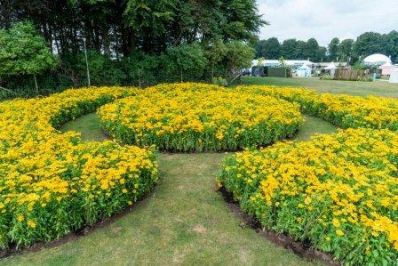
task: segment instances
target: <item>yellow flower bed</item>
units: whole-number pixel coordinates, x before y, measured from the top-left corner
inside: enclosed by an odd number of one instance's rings
[[[362,97],[343,95],[321,94],[306,89],[257,86],[240,86],[237,91],[275,97],[299,104],[303,112],[320,117],[342,128],[349,128],[336,134],[318,136],[307,142],[293,143],[281,143],[259,151],[244,151],[225,160],[222,172],[218,178],[219,185],[224,186],[240,203],[242,208],[258,219],[264,227],[292,236],[298,240],[306,242],[323,251],[332,253],[335,257],[346,264],[359,265],[395,265],[398,259],[398,135],[392,131],[398,130],[398,100],[389,98],[377,97]]]
[[[342,128],[359,128],[342,130],[338,134],[318,136],[307,142],[293,143],[279,143],[268,148],[241,152],[225,160],[218,182],[239,200],[242,208],[254,216],[267,228],[288,234],[299,240],[309,242],[316,248],[333,254],[342,262],[355,265],[376,264],[392,265],[398,261],[398,135],[393,131],[398,130],[398,100],[378,97],[357,97],[344,95],[318,94],[311,90],[257,86],[241,87],[230,89],[204,84],[186,83],[161,85],[143,90],[116,88],[103,88],[72,90],[41,99],[5,101],[0,104],[0,247],[4,249],[12,245],[23,246],[39,241],[47,241],[80,229],[129,206],[151,189],[157,180],[157,168],[153,151],[131,146],[122,146],[112,141],[83,143],[77,133],[60,134],[56,129],[66,122],[98,108],[104,129],[123,143],[145,146],[155,145],[162,151],[220,151],[262,146],[295,134],[303,120],[300,111],[320,117]]]
[[[250,93],[238,92],[213,85],[186,83],[184,84],[170,84],[153,87],[140,92],[136,96],[123,99],[100,108],[98,112],[101,118],[104,129],[109,132],[111,136],[125,143],[143,146],[156,145],[160,150],[189,152],[196,151],[216,151],[241,149],[245,147],[261,146],[294,134],[303,121],[298,105],[294,104],[268,96],[257,95]]]
[[[69,90],[46,98],[26,100],[19,99],[0,103],[0,247],[4,249],[11,245],[24,246],[37,241],[48,241],[82,228],[125,208],[141,197],[153,186],[157,179],[157,169],[153,152],[136,147],[123,147],[113,142],[107,141],[102,143],[96,142],[82,143],[78,133],[70,133],[62,134],[55,129],[67,121],[92,111],[101,105],[136,92],[134,89],[109,88]]]
[[[364,127],[378,129],[386,128],[392,130],[398,130],[398,100],[391,98],[370,96],[366,97],[330,94],[326,93],[322,94],[317,93],[311,90],[305,89],[286,87],[249,86],[248,86],[242,86],[237,88],[238,91],[246,92],[250,92],[277,97],[293,102],[299,103],[303,112],[322,118],[341,128],[359,128]]]

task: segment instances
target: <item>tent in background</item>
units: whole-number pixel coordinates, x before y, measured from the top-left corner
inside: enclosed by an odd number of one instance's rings
[[[389,83],[398,83],[398,68],[396,68],[392,70],[391,73],[389,81]]]
[[[363,61],[365,65],[370,66],[380,66],[387,63],[391,63],[391,61],[390,57],[388,57],[382,54],[373,54],[365,58],[364,59]]]
[[[391,75],[392,70],[396,68],[398,68],[397,66],[394,66],[391,62],[387,62],[380,67],[382,71],[382,75],[384,76]]]
[[[329,71],[330,76],[333,77],[334,77],[336,69],[337,68],[334,62],[331,62],[325,69],[328,73]]]
[[[311,77],[311,75],[312,69],[308,66],[305,64],[303,65],[296,70],[296,73],[298,77],[307,78],[307,77]]]

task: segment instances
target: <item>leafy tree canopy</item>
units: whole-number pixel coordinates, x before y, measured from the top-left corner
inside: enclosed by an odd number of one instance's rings
[[[266,40],[259,40],[255,45],[256,52],[255,54],[256,58],[264,57],[270,59],[275,59],[282,56],[287,59],[309,59],[314,62],[329,60],[330,61],[345,61],[355,65],[358,60],[374,53],[381,53],[391,57],[393,62],[398,62],[398,31],[392,31],[387,34],[381,34],[373,32],[367,32],[362,34],[355,40],[351,39],[347,39],[340,41],[337,37],[332,39],[328,45],[327,49],[319,45],[315,38],[311,38],[306,41],[291,39],[287,39],[282,42],[282,44],[275,38],[270,38]]]
[[[0,74],[3,75],[31,74],[36,75],[54,67],[57,62],[47,46],[45,40],[36,31],[31,23],[24,23],[20,22],[15,24],[8,30],[0,30]]]

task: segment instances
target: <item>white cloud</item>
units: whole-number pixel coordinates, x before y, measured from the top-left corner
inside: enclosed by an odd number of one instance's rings
[[[326,46],[333,37],[356,39],[360,34],[369,31],[373,31],[381,33],[387,33],[393,30],[398,30],[398,0],[301,0],[257,0],[259,12],[270,25],[262,28],[259,35],[261,39],[272,37],[277,37],[281,41],[291,38],[306,40],[312,37],[316,38],[320,44]]]

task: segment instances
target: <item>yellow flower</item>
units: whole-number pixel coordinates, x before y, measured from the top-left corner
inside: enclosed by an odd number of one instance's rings
[[[247,146],[265,145],[286,135],[293,134],[303,121],[298,105],[269,96],[253,94],[254,93],[227,89],[218,86],[205,84],[186,83],[184,84],[173,84],[159,85],[142,91],[133,97],[129,97],[104,106],[99,109],[98,113],[106,128],[113,136],[120,136],[119,131],[123,130],[129,134],[120,141],[138,143],[144,145],[156,144],[161,149],[180,151],[204,151],[233,150]],[[269,137],[263,137],[273,131],[275,136]]]
[[[343,236],[346,234],[341,230],[340,229],[336,230],[337,237],[338,236]]]
[[[28,223],[28,226],[34,229],[35,227],[36,229],[36,223],[32,220],[28,220],[27,225]]]
[[[24,219],[25,219],[23,215],[19,214],[17,217],[17,221],[20,222],[24,221]]]
[[[341,226],[340,222],[337,218],[333,218],[332,222],[335,228],[336,227],[337,228]]]
[[[137,89],[127,88],[104,88],[69,90],[44,98],[28,99],[18,99],[0,102],[0,191],[1,195],[0,204],[0,213],[6,217],[12,217],[16,211],[15,221],[21,223],[27,220],[27,227],[34,229],[38,226],[35,219],[25,219],[33,214],[33,210],[46,209],[50,204],[61,211],[68,212],[68,202],[78,202],[73,211],[84,212],[84,202],[95,201],[105,195],[112,195],[119,181],[123,183],[140,181],[143,171],[150,173],[148,187],[156,183],[157,175],[155,160],[152,151],[132,146],[121,146],[114,142],[106,141],[102,143],[83,143],[77,132],[61,133],[53,127],[59,127],[61,123],[86,111],[96,108],[99,104],[136,93]],[[11,241],[20,242],[28,242],[36,240],[34,236],[21,233]],[[10,228],[12,220],[4,219],[0,221],[0,227]],[[51,220],[56,213],[50,213],[41,218]],[[42,228],[49,231],[42,234],[50,233],[55,228]],[[123,201],[106,203],[108,204],[122,204]],[[101,185],[106,189],[105,193],[101,189]],[[136,197],[142,196],[136,191]]]
[[[306,197],[304,201],[305,204],[307,205],[311,203],[311,198],[310,197]]]

